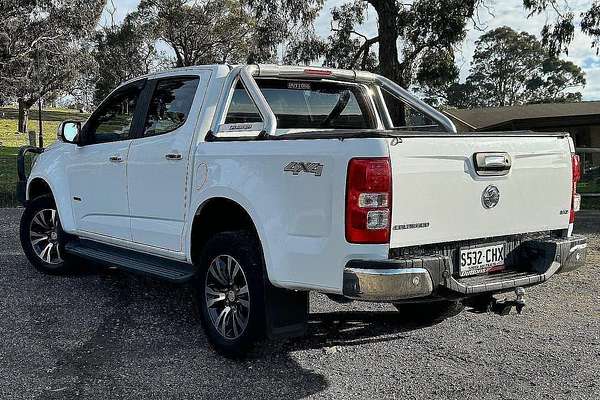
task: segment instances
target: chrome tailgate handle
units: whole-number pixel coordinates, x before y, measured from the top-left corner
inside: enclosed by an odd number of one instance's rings
[[[510,154],[503,152],[482,152],[473,154],[473,160],[476,173],[481,176],[503,176],[509,173],[512,164]]]

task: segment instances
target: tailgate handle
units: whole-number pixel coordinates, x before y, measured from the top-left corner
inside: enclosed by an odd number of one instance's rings
[[[507,175],[511,167],[511,159],[508,153],[502,152],[483,152],[472,155],[476,173],[481,176],[502,176]]]

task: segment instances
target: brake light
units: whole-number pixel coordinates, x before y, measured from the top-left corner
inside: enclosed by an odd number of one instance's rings
[[[345,224],[346,240],[351,243],[374,244],[388,243],[390,238],[391,209],[392,193],[391,168],[389,158],[356,158],[350,160],[348,167],[346,202],[346,219]]]
[[[579,211],[581,202],[581,196],[577,192],[577,185],[581,178],[581,170],[580,159],[579,155],[573,154],[572,157],[572,201],[570,213],[570,223],[573,223],[575,218],[575,213]]]
[[[305,75],[319,76],[323,77],[324,76],[331,76],[333,71],[321,69],[308,68],[303,70]]]

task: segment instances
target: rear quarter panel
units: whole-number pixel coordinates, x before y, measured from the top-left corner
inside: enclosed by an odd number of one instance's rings
[[[353,157],[379,157],[387,155],[387,142],[383,139],[312,139],[308,140],[279,140],[199,143],[196,151],[191,205],[196,209],[205,201],[214,197],[225,197],[237,202],[248,211],[257,228],[263,248],[269,280],[275,285],[292,289],[313,289],[328,292],[341,293],[342,287],[343,267],[348,260],[357,258],[384,259],[388,257],[389,245],[354,245],[346,242],[344,223],[347,162]],[[321,175],[305,172],[294,173],[283,171],[289,162],[316,162],[322,165]]]

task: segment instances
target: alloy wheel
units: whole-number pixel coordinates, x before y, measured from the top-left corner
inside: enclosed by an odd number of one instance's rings
[[[231,340],[236,339],[242,335],[248,324],[250,309],[250,295],[245,274],[240,264],[232,257],[228,255],[219,255],[213,259],[209,266],[205,282],[205,297],[207,310],[213,325],[223,338]]]
[[[43,261],[47,263],[56,265],[63,262],[59,247],[58,234],[57,211],[53,209],[42,209],[35,214],[30,224],[30,241],[35,254]]]

